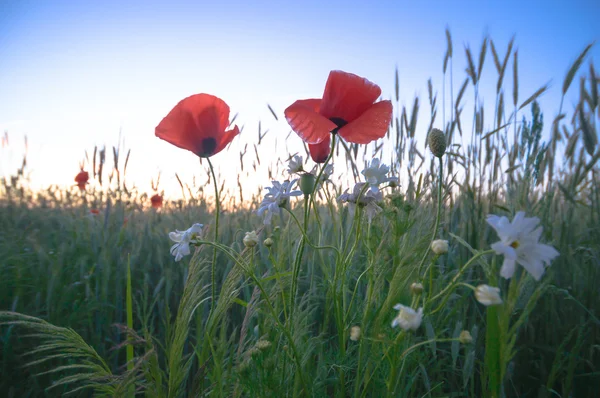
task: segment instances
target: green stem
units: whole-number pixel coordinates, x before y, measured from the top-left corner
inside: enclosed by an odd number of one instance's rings
[[[320,170],[320,171],[315,180],[315,191],[310,196],[305,194],[304,209],[305,209],[304,216],[303,226],[300,228],[302,232],[302,236],[296,255],[293,271],[289,310],[290,314],[290,318],[292,317],[298,282],[297,280],[299,272],[304,249],[307,238],[306,230],[308,225],[308,221],[310,217],[311,203],[312,198],[314,202],[314,196],[320,180],[328,164],[331,160],[333,156],[335,146],[336,136],[332,134],[330,153]],[[288,210],[296,220],[295,216]]]
[[[418,268],[418,275],[420,278],[422,267],[431,249],[431,243],[436,237],[440,219],[441,212],[442,196],[443,170],[443,162],[442,157],[439,157],[439,165],[438,188],[438,192],[437,211],[436,218],[433,230],[431,239],[422,258]]]
[[[437,294],[431,298],[427,300],[424,306],[424,313],[432,302],[441,297],[447,293],[456,286],[456,283],[461,276],[468,267],[477,259],[485,255],[490,254],[496,252],[493,250],[486,250],[488,251],[479,252],[470,259],[459,271],[445,288]],[[447,298],[437,309],[429,314],[430,315],[436,312],[440,309],[447,300]]]
[[[290,312],[290,320],[293,314],[295,300],[298,287],[298,278],[305,245],[306,241],[305,237],[306,235],[306,229],[308,224],[310,209],[310,205],[309,196],[305,194],[304,207],[304,219],[302,227],[300,228],[302,232],[302,236],[297,250],[294,264],[293,269],[291,289],[290,298],[290,307],[289,305]]]
[[[341,256],[339,249],[333,246],[328,245],[320,246],[314,244],[309,240],[308,236],[302,228],[300,222],[293,212],[286,208],[285,210],[289,213],[299,227],[302,233],[304,238],[310,247],[311,246],[313,249],[318,250],[324,250],[329,249],[335,251],[337,259],[338,258],[342,257]]]
[[[436,338],[420,342],[415,344],[403,351],[401,355],[392,359],[392,364],[390,374],[388,381],[388,397],[394,397],[398,396],[395,392],[396,388],[399,378],[397,375],[398,364],[410,353],[416,349],[420,347],[434,342],[439,343],[447,342],[460,341],[459,338],[453,338],[435,339]],[[397,342],[389,349],[385,356],[388,356],[389,352],[391,348],[395,347]],[[383,362],[383,360],[379,362]]]
[[[207,159],[212,177],[215,193],[215,211],[214,236],[215,243],[217,242],[218,238],[220,207],[219,191],[213,166],[209,158],[205,158]],[[211,267],[211,315],[214,310],[216,298],[216,268],[217,250],[215,247],[213,250],[213,257]]]
[[[257,278],[253,271],[244,265],[238,254],[228,247],[214,242],[199,240],[195,242],[199,245],[205,244],[205,245],[212,246],[215,250],[220,250],[239,266],[241,267],[248,276],[256,285],[259,289],[264,300],[273,319],[286,336],[292,349],[297,367],[298,374],[301,381],[307,394],[309,393],[308,383],[307,382],[302,371],[301,360],[297,347],[292,337],[292,333],[284,325],[279,318],[272,303],[269,295],[264,288],[259,278]]]
[[[362,333],[367,333],[367,322],[369,310],[370,309],[374,291],[374,266],[373,262],[374,258],[374,254],[369,245],[371,240],[371,224],[369,224],[367,231],[367,242],[366,246],[368,255],[368,266],[364,273],[368,272],[369,276],[367,290],[367,301],[363,311],[362,322],[361,320]],[[355,383],[354,396],[358,396],[360,388],[360,380],[362,360],[368,341],[365,339],[359,339],[359,352],[356,372]],[[354,298],[354,293],[347,310],[347,318],[352,307],[352,302]],[[355,292],[359,285],[363,272],[356,282]]]

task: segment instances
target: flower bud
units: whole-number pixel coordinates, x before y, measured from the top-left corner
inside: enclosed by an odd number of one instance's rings
[[[461,344],[468,344],[472,343],[473,339],[469,331],[466,330],[462,330],[459,336],[459,340]]]
[[[448,251],[448,241],[446,240],[434,240],[431,244],[431,250],[432,250],[434,254],[439,255],[446,254]]]
[[[446,150],[447,145],[446,138],[444,134],[441,130],[435,128],[429,133],[429,137],[428,141],[431,152],[437,157],[441,158],[444,154]]]
[[[304,173],[300,178],[299,182],[299,186],[304,195],[310,195],[314,192],[315,186],[315,180],[316,180],[314,175],[310,173]]]
[[[350,340],[354,341],[358,341],[360,339],[361,333],[361,328],[358,326],[352,326],[350,330]]]
[[[268,238],[264,240],[263,244],[268,248],[270,248],[274,243],[274,241],[270,238]]]
[[[270,348],[272,344],[269,340],[259,340],[255,345],[259,350],[264,351]]]
[[[482,304],[486,306],[502,304],[502,300],[500,296],[500,289],[497,287],[493,287],[486,285],[480,285],[476,287],[475,293],[476,299]]]
[[[415,282],[411,284],[410,288],[411,294],[415,295],[419,295],[423,292],[424,288],[422,284],[417,282]]]
[[[258,243],[258,236],[255,231],[251,231],[253,232],[246,232],[244,239],[243,237],[243,242],[245,246],[250,248],[256,246]]]

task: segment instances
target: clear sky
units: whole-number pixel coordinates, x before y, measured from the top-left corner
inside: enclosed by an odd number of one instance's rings
[[[267,137],[282,142],[290,131],[285,121],[275,122],[265,105],[269,102],[280,116],[295,99],[321,97],[329,70],[340,69],[363,76],[382,86],[383,97],[390,98],[394,89],[394,68],[399,67],[401,104],[411,104],[416,93],[422,97],[422,115],[426,117],[427,80],[430,76],[441,96],[442,62],[446,47],[445,28],[449,26],[454,40],[455,88],[464,78],[464,44],[469,44],[476,55],[484,35],[489,34],[503,54],[513,33],[519,50],[520,98],[524,99],[552,78],[553,86],[542,102],[548,126],[558,109],[560,87],[568,67],[587,44],[600,38],[600,1],[327,1],[129,1],[62,1],[0,0],[0,129],[9,131],[11,147],[0,151],[0,174],[12,173],[23,152],[22,140],[25,133],[29,141],[29,161],[34,187],[72,183],[86,149],[91,155],[94,145],[117,145],[120,131],[126,147],[132,149],[128,175],[143,189],[148,189],[150,179],[162,170],[162,187],[173,197],[178,193],[174,172],[189,180],[193,173],[204,179],[195,156],[154,137],[154,128],[179,100],[194,93],[205,92],[219,96],[228,103],[244,130],[229,149],[213,157],[214,163],[226,173],[237,175],[240,147],[256,142],[258,119],[271,130]],[[494,87],[497,76],[489,53],[483,77]],[[290,151],[301,150],[299,138],[293,134],[287,142]],[[595,45],[591,57],[600,60],[600,44]],[[268,184],[267,174],[258,176],[263,184]],[[420,125],[419,134],[425,134],[426,122]]]

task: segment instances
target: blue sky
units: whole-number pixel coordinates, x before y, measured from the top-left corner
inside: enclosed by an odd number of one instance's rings
[[[191,2],[113,1],[96,2],[68,1],[0,0],[0,129],[9,131],[12,147],[0,151],[0,175],[12,172],[22,153],[22,135],[27,134],[29,141],[29,160],[34,186],[41,187],[51,184],[71,184],[85,150],[92,151],[94,145],[116,145],[121,132],[126,148],[132,149],[129,177],[143,189],[148,189],[150,179],[162,170],[163,188],[175,196],[178,191],[174,177],[175,171],[186,178],[203,174],[195,157],[154,137],[154,127],[179,100],[194,93],[207,92],[226,100],[245,128],[228,151],[214,156],[214,164],[234,174],[238,171],[229,166],[238,160],[239,147],[256,141],[258,119],[271,131],[267,137],[283,141],[289,132],[286,122],[275,123],[265,104],[270,103],[279,114],[296,99],[321,96],[329,70],[340,69],[366,77],[382,87],[384,97],[390,97],[394,89],[394,68],[400,69],[401,104],[411,104],[415,95],[421,95],[422,113],[426,117],[427,80],[430,76],[441,96],[442,62],[446,46],[444,30],[448,25],[453,35],[455,87],[464,79],[464,45],[468,43],[476,54],[484,36],[488,33],[503,54],[513,33],[519,53],[520,99],[524,99],[551,79],[554,85],[541,102],[548,126],[558,109],[560,86],[568,67],[587,43],[600,38],[599,1],[463,1],[459,2],[439,1],[408,2],[398,1],[300,1],[195,1]],[[483,79],[493,89],[497,78],[491,55],[487,56]],[[290,151],[301,150],[300,140],[293,134],[287,144]],[[594,47],[591,57],[600,60],[600,45]],[[493,104],[492,90],[483,97]],[[421,124],[419,134],[425,134],[426,122]],[[261,181],[268,184],[266,173]]]

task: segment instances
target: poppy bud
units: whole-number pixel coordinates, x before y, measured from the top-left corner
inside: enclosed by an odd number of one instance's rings
[[[299,183],[299,186],[304,195],[309,195],[313,193],[315,188],[315,176],[310,173],[306,173],[301,176]]]
[[[274,241],[270,238],[266,238],[268,239],[265,239],[263,243],[267,248],[271,247],[274,243]]]
[[[441,158],[444,154],[447,146],[446,138],[444,134],[441,130],[435,128],[430,132],[428,141],[431,152],[437,157]]]

